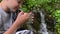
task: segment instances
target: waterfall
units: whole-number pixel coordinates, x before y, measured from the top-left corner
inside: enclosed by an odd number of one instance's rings
[[[45,21],[44,16],[45,15],[41,12],[40,11],[41,19],[41,28],[42,34],[48,34]]]
[[[43,17],[45,17],[42,11],[39,10],[39,8],[36,10],[40,13],[41,19],[41,23],[40,28],[42,28],[38,31],[42,34],[48,34],[47,30],[46,26],[47,27],[46,23],[45,22],[45,18]]]

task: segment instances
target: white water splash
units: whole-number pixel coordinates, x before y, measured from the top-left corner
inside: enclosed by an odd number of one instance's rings
[[[41,18],[41,22],[40,29],[38,32],[42,34],[48,34],[47,30],[46,26],[47,27],[46,23],[45,22],[45,18],[43,17],[45,17],[42,11],[39,10],[39,7],[37,10],[40,14]]]
[[[40,30],[42,34],[48,34],[45,21],[44,15],[41,11],[40,13],[41,17],[41,24],[40,28],[42,28]]]

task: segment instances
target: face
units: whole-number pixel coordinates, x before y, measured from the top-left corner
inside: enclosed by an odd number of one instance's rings
[[[22,1],[20,0],[8,0],[7,3],[7,7],[11,10],[15,12],[17,9],[21,7]]]

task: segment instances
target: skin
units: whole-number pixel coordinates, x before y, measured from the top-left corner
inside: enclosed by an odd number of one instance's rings
[[[16,20],[13,24],[8,30],[7,28],[7,32],[6,30],[3,34],[15,34],[16,30],[24,23],[28,20],[29,20],[29,14],[32,14],[30,13],[24,13],[22,10],[18,15]],[[11,10],[15,12],[17,12],[15,11],[19,8],[21,8],[21,6],[22,0],[21,1],[13,0],[2,0],[1,4],[0,2],[0,8],[1,6],[3,10],[7,13],[9,13],[9,10]],[[31,17],[33,18],[35,17]],[[33,20],[34,19],[32,19],[32,20]]]

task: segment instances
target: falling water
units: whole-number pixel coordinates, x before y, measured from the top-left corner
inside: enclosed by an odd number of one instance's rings
[[[41,19],[41,23],[40,27],[41,29],[40,30],[41,34],[48,34],[47,30],[46,26],[47,28],[45,21],[44,14],[42,13],[43,12],[38,9],[39,14],[40,12]]]
[[[41,11],[40,13],[41,17],[41,26],[42,34],[48,34],[45,22],[44,15]]]

